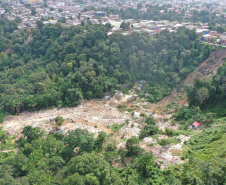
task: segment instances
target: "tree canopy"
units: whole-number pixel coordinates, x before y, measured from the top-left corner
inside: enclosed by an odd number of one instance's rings
[[[153,102],[160,100],[166,95],[170,93],[173,87],[177,84],[203,60],[209,56],[211,52],[211,48],[202,44],[194,30],[188,30],[180,27],[177,33],[171,33],[165,30],[158,34],[151,36],[147,33],[140,34],[135,32],[125,36],[119,33],[112,34],[109,40],[107,34],[112,25],[104,25],[100,24],[96,25],[88,24],[86,33],[82,26],[77,26],[63,27],[58,23],[55,25],[44,25],[39,22],[38,29],[30,30],[33,38],[29,43],[26,43],[30,32],[25,30],[13,33],[14,29],[1,36],[0,59],[1,57],[0,69],[1,73],[0,78],[0,100],[7,111],[14,113],[18,113],[24,110],[36,110],[48,107],[77,106],[83,99],[102,98],[105,92],[115,89],[120,89],[124,88],[121,84],[126,84],[131,88],[137,80],[143,79],[148,82],[146,90],[151,95],[148,101]],[[1,19],[2,24],[10,24]],[[10,47],[9,53],[4,51]],[[7,27],[8,26],[4,26],[4,31]]]

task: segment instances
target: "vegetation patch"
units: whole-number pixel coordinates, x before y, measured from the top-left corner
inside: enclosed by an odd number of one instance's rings
[[[12,159],[10,158],[14,158],[15,154],[15,152],[13,151],[9,151],[11,152],[1,152],[0,155],[0,165],[1,165],[6,161]]]
[[[3,123],[4,119],[4,118],[6,114],[3,109],[0,109],[0,124]]]
[[[126,125],[126,123],[116,124],[118,123],[113,123],[111,126],[111,130],[115,132],[118,132],[122,127]]]
[[[162,146],[165,146],[169,144],[176,144],[180,143],[180,141],[176,139],[170,139],[172,138],[168,139],[162,139],[158,141],[158,144]]]

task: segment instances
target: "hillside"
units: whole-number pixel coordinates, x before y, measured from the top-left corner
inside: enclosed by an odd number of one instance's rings
[[[177,103],[181,105],[189,106],[187,105],[189,105],[186,94],[185,87],[188,84],[194,84],[195,75],[198,73],[200,73],[199,77],[200,79],[206,77],[212,79],[217,72],[219,67],[226,63],[226,60],[223,59],[226,58],[226,49],[220,49],[222,50],[218,50],[211,53],[210,57],[205,60],[199,64],[199,66],[194,69],[194,71],[189,74],[188,75],[186,79],[181,82],[181,84],[178,84],[177,88],[175,87],[170,94],[166,96],[161,100],[157,103],[155,107],[161,107],[160,110],[160,111],[164,111],[163,110],[166,106],[168,104],[171,102],[175,101],[175,99],[178,99]],[[154,109],[157,111],[158,111],[158,109]],[[179,99],[177,98],[180,97]]]
[[[225,153],[226,121],[224,112],[226,74],[225,51],[202,43],[194,31],[181,28],[176,32],[171,33],[165,30],[153,36],[146,33],[134,33],[124,36],[119,33],[113,34],[108,39],[107,34],[112,25],[88,25],[86,32],[82,26],[72,27],[63,27],[59,24],[53,25],[44,25],[40,24],[38,29],[19,32],[10,32],[7,36],[8,42],[7,47],[1,49],[0,78],[0,98],[1,104],[0,121],[3,120],[0,131],[0,184],[6,185],[13,184],[25,185],[36,184],[56,185],[60,184],[67,185],[75,184],[86,185],[90,184],[101,185],[145,184],[162,185],[176,184],[180,185],[197,184],[203,185],[210,184],[225,184],[226,168]],[[208,107],[212,105],[221,105],[221,109],[216,113]],[[192,129],[192,122],[200,122],[199,129]]]
[[[12,33],[9,47],[11,52],[2,50],[0,69],[1,73],[0,80],[0,99],[6,111],[17,114],[22,111],[31,110],[38,110],[49,107],[55,107],[74,106],[79,105],[82,99],[103,98],[105,92],[113,92],[118,89],[126,92],[133,86],[135,82],[142,79],[148,81],[147,93],[152,94],[149,98],[149,102],[157,102],[170,93],[172,89],[186,77],[203,60],[209,57],[211,50],[211,46],[202,44],[194,30],[188,30],[184,28],[180,28],[177,33],[171,32],[165,30],[158,34],[152,37],[146,33],[139,34],[134,32],[126,36],[119,34],[113,34],[109,40],[107,37],[107,32],[112,26],[108,24],[104,25],[88,25],[85,33],[82,26],[72,27],[63,27],[59,24],[54,25],[39,25],[39,29]],[[31,41],[27,44],[27,40]],[[31,32],[33,39],[31,39]]]

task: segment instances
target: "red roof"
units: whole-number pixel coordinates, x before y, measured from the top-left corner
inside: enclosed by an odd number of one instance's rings
[[[154,33],[159,33],[163,30],[159,29],[156,29],[155,28]]]
[[[201,123],[195,122],[191,125],[197,126],[197,128],[200,124]]]
[[[19,135],[16,140],[17,141],[19,141],[20,138],[25,136],[21,135]]]

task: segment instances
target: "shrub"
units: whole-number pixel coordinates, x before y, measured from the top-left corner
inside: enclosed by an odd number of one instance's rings
[[[3,123],[5,115],[5,113],[1,108],[0,110],[0,124]]]
[[[55,119],[56,124],[59,126],[61,126],[63,124],[64,120],[65,119],[61,116],[57,116]]]
[[[173,115],[173,116],[176,121],[187,120],[191,118],[192,118],[193,114],[194,116],[194,111],[191,109],[187,107],[185,108],[183,108],[179,110],[179,111],[174,114]]]
[[[145,122],[146,124],[140,132],[139,137],[142,138],[152,135],[157,134],[159,131],[157,124],[156,126],[156,122],[153,117],[153,116],[150,115],[150,116],[146,118]]]
[[[118,123],[113,123],[111,126],[111,130],[116,131],[114,132],[118,132],[122,127],[126,125],[126,123],[116,124]]]
[[[158,141],[159,145],[164,146],[172,143],[173,144],[179,143],[178,142],[178,141],[174,139],[162,139]]]
[[[167,128],[165,130],[166,135],[170,137],[172,137],[178,135],[179,135],[177,131]]]
[[[146,117],[146,114],[144,113],[140,113],[140,116],[145,117]]]

